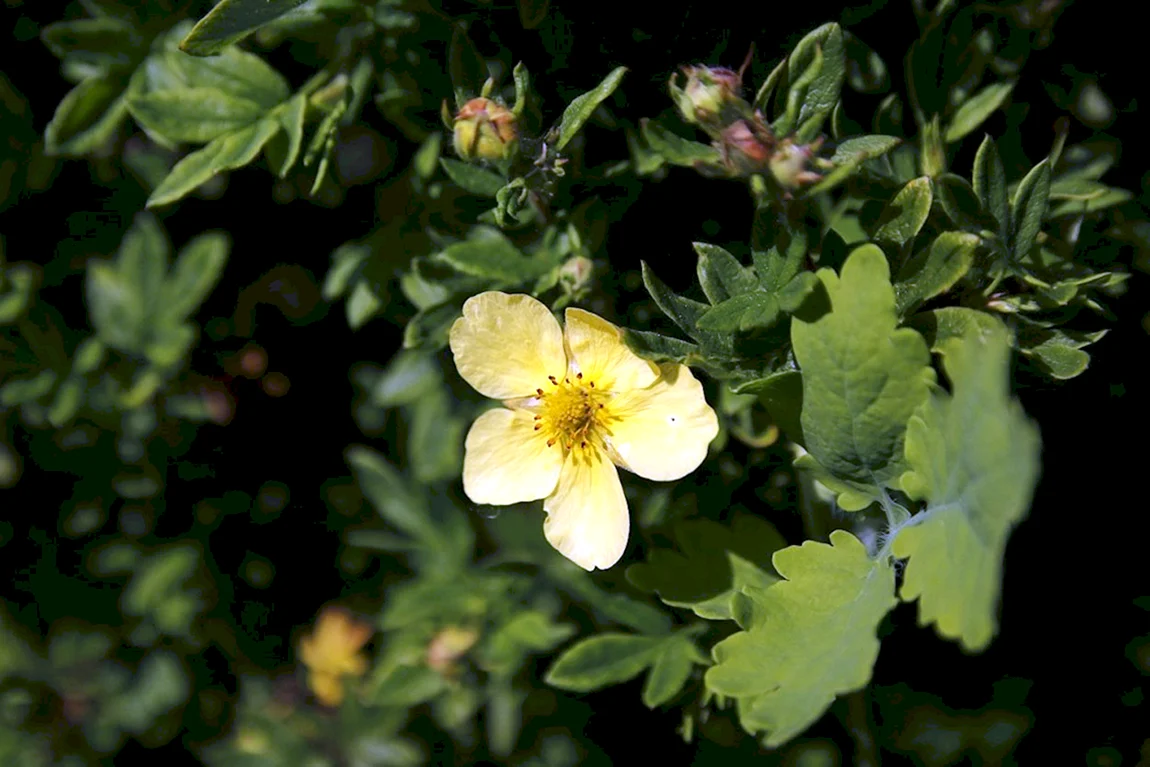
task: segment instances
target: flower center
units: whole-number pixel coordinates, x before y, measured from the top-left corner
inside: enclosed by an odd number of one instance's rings
[[[565,452],[575,448],[586,449],[591,446],[601,446],[602,436],[610,433],[606,426],[609,416],[604,406],[610,396],[595,388],[594,382],[584,378],[582,372],[561,381],[551,376],[549,390],[537,389],[537,395],[540,401],[535,420],[535,431],[543,430],[548,437],[548,448],[558,444]]]

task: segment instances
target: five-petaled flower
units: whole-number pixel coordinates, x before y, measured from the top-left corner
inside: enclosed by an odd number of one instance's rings
[[[344,694],[344,677],[360,677],[367,671],[368,660],[360,651],[375,632],[371,625],[353,618],[347,611],[340,608],[327,606],[320,613],[314,631],[302,639],[299,650],[300,661],[308,668],[308,685],[319,701],[326,706],[337,706],[342,702]]]
[[[476,503],[502,505],[544,499],[546,539],[564,555],[587,570],[612,567],[623,554],[629,535],[629,513],[616,465],[650,480],[667,481],[681,478],[699,466],[718,431],[717,416],[707,404],[701,386],[686,367],[676,363],[657,365],[638,357],[624,344],[620,329],[590,312],[568,307],[565,332],[547,307],[530,296],[488,292],[469,298],[450,332],[450,344],[460,375],[481,394],[503,402],[505,407],[484,412],[475,422],[466,437],[463,479],[465,493]]]

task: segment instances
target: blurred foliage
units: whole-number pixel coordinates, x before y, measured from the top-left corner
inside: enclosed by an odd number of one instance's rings
[[[789,765],[877,764],[880,754],[925,765],[1026,763],[1042,723],[1037,682],[1002,671],[989,699],[959,679],[947,701],[935,693],[946,668],[999,668],[991,640],[1023,636],[1024,591],[1000,605],[1010,532],[1042,523],[1040,476],[1072,465],[1086,487],[1117,482],[1084,473],[1078,448],[1058,439],[1067,419],[1103,423],[1071,400],[1097,369],[1144,356],[1124,328],[1129,286],[1150,270],[1150,233],[1138,143],[1119,82],[1075,66],[1077,31],[1059,24],[1062,1],[792,9],[756,24],[700,6],[675,19],[539,2],[400,0],[85,0],[55,5],[6,0],[5,46],[19,53],[0,75],[0,559],[6,566],[0,613],[0,765],[72,765],[191,755],[206,765],[395,765],[499,763],[553,767],[616,761],[646,741],[653,757],[702,763],[743,758]],[[487,406],[459,380],[445,347],[466,299],[490,290],[532,294],[554,311],[582,304],[616,321],[639,356],[696,368],[721,426],[700,471],[672,485],[624,478],[634,521],[627,565],[589,575],[545,541],[537,502],[505,508],[471,504],[460,485],[468,426]],[[1080,752],[1097,765],[1148,757],[1146,598],[1121,603],[1141,628],[1105,641],[1105,704],[1122,712]],[[1067,518],[1029,586],[1079,579],[1094,566]],[[1091,627],[1111,620],[1064,597],[1042,615],[1082,613]],[[1022,410],[1047,396],[1042,429]]]

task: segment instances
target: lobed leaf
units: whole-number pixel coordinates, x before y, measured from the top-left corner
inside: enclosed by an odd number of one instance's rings
[[[872,244],[855,249],[843,265],[841,278],[828,268],[817,272],[829,297],[830,311],[814,320],[795,317],[790,331],[795,355],[802,371],[803,389],[802,429],[810,457],[831,476],[856,486],[854,492],[843,492],[838,501],[844,509],[859,510],[881,496],[881,488],[894,485],[905,469],[903,445],[907,419],[926,398],[935,378],[924,339],[914,330],[897,327],[895,295],[889,280],[889,266],[881,250]]]
[[[751,596],[756,603],[755,622],[751,627],[718,643],[712,650],[717,665],[706,671],[705,682],[710,691],[737,699],[739,716],[744,728],[753,733],[767,731],[766,746],[775,747],[797,735],[821,716],[837,695],[863,688],[868,682],[880,647],[876,632],[882,619],[896,603],[894,569],[886,559],[871,560],[864,545],[847,531],[837,529],[830,534],[830,544],[810,541],[775,552],[773,564],[784,580]]]
[[[945,368],[953,393],[935,392],[909,423],[906,441],[907,472],[900,483],[911,498],[927,500],[927,507],[898,532],[891,547],[895,556],[908,559],[900,595],[904,601],[919,600],[919,623],[935,625],[940,636],[959,641],[967,651],[979,651],[988,645],[996,629],[995,615],[1000,587],[1002,559],[1009,531],[1026,515],[1038,476],[1040,443],[1038,430],[1009,395],[1009,345],[1004,332],[952,338],[941,345]]]

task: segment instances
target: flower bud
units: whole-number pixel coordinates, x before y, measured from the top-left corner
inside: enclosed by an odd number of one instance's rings
[[[764,172],[775,148],[775,139],[764,126],[750,123],[745,120],[737,120],[722,130],[718,144],[726,165],[737,175],[747,175]]]
[[[492,161],[510,158],[517,151],[518,141],[517,119],[511,110],[492,100],[485,98],[474,98],[464,104],[456,114],[453,123],[453,142],[457,155],[466,160],[480,159]]]
[[[584,256],[577,255],[565,262],[560,269],[560,281],[572,292],[577,292],[586,288],[590,284],[594,265],[592,261]]]
[[[679,112],[686,122],[699,125],[716,127],[722,122],[721,115],[727,106],[747,106],[742,101],[741,73],[722,67],[687,66],[682,68],[682,72],[687,78],[685,86],[681,88],[672,80],[670,87]]]
[[[788,138],[778,144],[768,163],[771,174],[780,185],[786,189],[794,189],[819,180],[821,175],[807,168],[820,144],[820,139],[809,145],[801,145]]]

